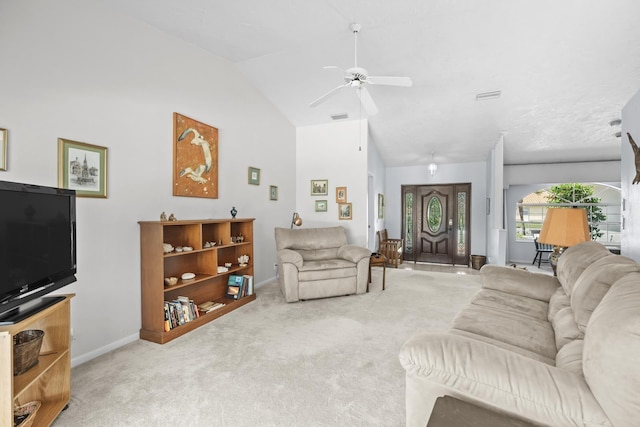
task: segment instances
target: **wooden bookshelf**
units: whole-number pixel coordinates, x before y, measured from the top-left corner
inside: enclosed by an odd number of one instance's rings
[[[33,426],[49,426],[69,402],[70,396],[70,301],[74,294],[68,294],[60,301],[15,324],[0,326],[0,426],[13,426],[13,408],[36,400],[41,401],[42,405],[36,415]],[[39,329],[45,332],[41,350],[37,365],[20,375],[13,376],[13,336],[22,330]]]
[[[139,335],[143,339],[163,344],[238,308],[256,299],[255,293],[237,300],[225,299],[228,277],[233,274],[254,276],[253,218],[242,219],[219,219],[172,221],[140,221],[141,275],[141,297],[142,327]],[[174,300],[179,296],[186,296],[197,304],[207,301],[216,301],[226,303],[224,307],[215,310],[165,332],[164,302]],[[167,243],[174,247],[192,247],[190,251],[163,253],[163,243]],[[178,277],[178,282],[174,285],[166,287],[164,279],[168,277]],[[240,266],[237,259],[242,255],[249,255],[249,263],[245,266]],[[195,278],[190,280],[180,280],[181,275],[187,272],[195,273]],[[226,263],[233,264],[227,272],[218,273],[218,268]],[[205,247],[206,242],[216,242],[213,247]],[[237,236],[242,236],[242,241],[236,241]]]

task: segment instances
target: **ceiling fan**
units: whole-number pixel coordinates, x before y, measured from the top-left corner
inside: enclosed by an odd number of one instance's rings
[[[343,88],[350,87],[355,88],[361,103],[368,115],[374,115],[378,113],[378,109],[370,94],[366,88],[366,84],[377,85],[401,86],[408,87],[412,86],[412,80],[408,77],[382,76],[369,76],[368,71],[363,68],[357,66],[357,37],[361,28],[361,24],[353,23],[350,28],[354,35],[354,44],[355,48],[354,61],[354,67],[344,70],[336,66],[325,66],[324,69],[338,69],[344,73],[344,83],[336,87],[323,95],[311,103],[308,107],[314,107],[323,102]]]

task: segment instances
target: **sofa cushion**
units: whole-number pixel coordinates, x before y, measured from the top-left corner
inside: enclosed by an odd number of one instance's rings
[[[585,269],[583,273],[576,282],[571,297],[571,304],[576,323],[579,329],[584,332],[586,330],[588,322],[593,312],[613,283],[630,272],[636,272],[640,271],[640,265],[630,258],[618,255],[609,255],[599,259]]]
[[[611,254],[601,243],[590,241],[575,245],[566,249],[558,259],[557,272],[557,276],[560,283],[567,295],[571,295],[575,283],[586,268],[597,260]]]
[[[276,250],[285,249],[304,250],[311,251],[330,248],[338,248],[348,243],[345,230],[342,226],[333,227],[300,229],[275,228],[276,246]]]
[[[640,354],[640,273],[630,273],[614,283],[592,314],[585,335],[583,355],[584,376],[593,394],[614,425],[619,426],[637,425],[640,418],[640,364],[637,359]]]
[[[341,259],[331,259],[333,260],[313,261],[306,261],[303,265],[299,272],[299,282],[331,279],[357,276],[357,269],[355,264]]]
[[[503,342],[541,355],[554,361],[557,352],[554,333],[549,322],[513,313],[472,305],[468,305],[457,314],[452,323],[452,328],[473,333]]]
[[[578,328],[575,322],[573,312],[571,307],[564,307],[556,313],[551,322],[555,335],[556,346],[558,351],[564,347],[568,343],[574,340],[583,338],[584,334]]]
[[[491,289],[480,289],[471,300],[472,304],[508,311],[542,320],[546,320],[548,311],[548,303],[539,300]]]
[[[582,376],[583,374],[583,364],[582,364],[584,340],[578,339],[566,344],[566,345],[561,348],[556,356],[556,361],[555,366],[557,367]]]
[[[550,322],[561,309],[566,307],[570,307],[570,299],[561,286],[550,298],[549,305],[548,319]]]

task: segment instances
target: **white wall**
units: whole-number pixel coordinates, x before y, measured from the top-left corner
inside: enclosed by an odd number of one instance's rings
[[[323,227],[340,225],[346,227],[349,243],[367,246],[367,150],[367,120],[337,122],[323,125],[300,127],[296,129],[296,187],[296,208],[303,220],[303,227]],[[339,220],[335,191],[336,187],[347,187],[347,199],[352,205],[352,220]],[[310,180],[327,179],[329,187],[327,196],[310,196]],[[315,200],[328,200],[328,212],[315,212]]]
[[[2,53],[0,127],[9,129],[8,172],[0,172],[0,180],[57,186],[57,137],[108,147],[108,199],[79,198],[77,202],[78,226],[78,282],[62,289],[77,294],[72,303],[72,324],[74,331],[72,357],[75,364],[136,338],[140,327],[139,220],[157,220],[161,212],[174,213],[180,219],[228,217],[231,206],[237,207],[240,217],[255,217],[256,283],[262,283],[275,275],[272,266],[275,261],[273,226],[287,226],[295,204],[295,130],[275,108],[250,86],[232,64],[92,2],[75,0],[45,1],[2,1],[0,17],[0,49]],[[219,128],[219,199],[172,197],[172,115],[174,111]],[[247,185],[247,166],[261,168],[261,186]],[[280,200],[269,201],[269,185],[279,186]],[[359,170],[359,176],[366,177],[366,171]]]
[[[487,174],[486,162],[474,162],[472,163],[448,164],[438,165],[438,170],[434,176],[430,176],[427,166],[391,167],[386,169],[385,186],[386,201],[385,224],[390,237],[400,237],[402,222],[401,213],[402,201],[401,185],[429,185],[463,183],[471,183],[471,217],[470,221],[471,235],[471,254],[486,255],[486,234],[487,224],[486,220]]]
[[[621,183],[623,203],[624,208],[622,212],[624,225],[621,241],[621,254],[640,262],[640,220],[640,184],[632,184],[636,173],[636,166],[640,160],[636,161],[627,133],[631,135],[636,144],[640,145],[640,90],[632,98],[625,106],[622,111],[621,163]]]

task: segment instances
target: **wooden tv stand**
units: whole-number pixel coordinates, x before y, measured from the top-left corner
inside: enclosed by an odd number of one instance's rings
[[[0,426],[13,426],[13,418],[14,406],[28,403],[35,400],[41,401],[42,405],[37,413],[33,426],[49,426],[67,405],[70,398],[71,371],[70,362],[70,300],[76,294],[68,294],[60,301],[14,324],[0,326]],[[13,376],[13,337],[22,330],[40,329],[45,332],[38,364],[21,375]]]

